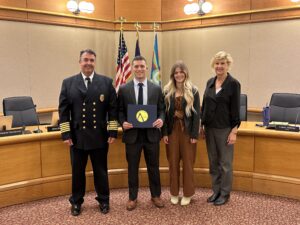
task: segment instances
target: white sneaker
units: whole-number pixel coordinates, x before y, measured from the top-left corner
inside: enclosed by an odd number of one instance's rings
[[[179,200],[179,197],[177,196],[172,196],[171,194],[171,203],[175,205],[178,204]]]
[[[190,204],[191,198],[192,197],[183,197],[180,204],[182,205],[180,206],[185,206]]]

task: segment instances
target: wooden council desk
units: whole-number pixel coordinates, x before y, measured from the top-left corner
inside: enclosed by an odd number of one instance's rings
[[[69,150],[61,141],[59,132],[31,134],[18,136],[4,137],[0,138],[0,207],[56,196],[69,194],[71,190],[71,172]],[[278,131],[255,127],[255,122],[243,122],[238,132],[238,139],[235,146],[234,161],[234,176],[233,189],[237,190],[262,193],[300,199],[300,133]],[[121,131],[117,140],[110,148],[108,158],[110,188],[127,188],[127,166],[124,145],[121,141]],[[210,179],[206,149],[204,140],[199,140],[195,169],[195,182],[198,187],[210,187]],[[168,176],[168,163],[166,159],[165,146],[161,143],[160,161],[161,181],[162,185],[167,186],[169,181]],[[140,186],[148,186],[147,174],[144,159],[141,159]],[[90,161],[87,168],[87,190],[93,190],[93,182]]]

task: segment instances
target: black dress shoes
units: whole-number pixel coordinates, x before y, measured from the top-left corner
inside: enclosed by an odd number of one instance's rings
[[[79,204],[72,204],[71,209],[71,214],[74,216],[78,216],[81,212],[81,205]]]
[[[207,200],[208,203],[213,203],[214,202],[219,198],[220,194],[221,193],[212,193],[214,194],[210,196]]]
[[[218,198],[214,201],[214,205],[217,206],[223,205],[227,203],[229,199],[230,196],[228,195],[226,196],[219,196],[219,198]]]
[[[99,205],[100,211],[101,213],[106,214],[109,212],[109,204],[107,203],[100,203]]]

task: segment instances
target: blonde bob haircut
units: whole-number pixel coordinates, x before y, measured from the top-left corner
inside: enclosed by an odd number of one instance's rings
[[[233,60],[230,54],[224,51],[219,51],[219,52],[215,54],[215,55],[211,60],[211,68],[214,68],[214,63],[215,65],[216,61],[222,60],[226,60],[227,63],[229,67],[230,68],[233,62]]]
[[[175,78],[174,77],[176,69],[179,68],[185,75],[185,79],[183,85],[183,97],[186,101],[187,104],[185,109],[185,113],[188,117],[192,115],[192,111],[195,112],[195,110],[193,106],[194,100],[194,95],[193,91],[197,91],[197,88],[191,83],[187,66],[185,65],[183,61],[179,60],[173,65],[171,69],[170,78],[169,82],[165,85],[164,90],[165,99],[166,107],[166,111],[169,111],[170,107],[171,97],[174,96],[177,89],[176,84]]]

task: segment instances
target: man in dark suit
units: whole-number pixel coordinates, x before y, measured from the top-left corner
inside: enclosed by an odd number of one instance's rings
[[[67,78],[63,81],[59,101],[60,128],[64,142],[70,146],[70,152],[72,168],[72,194],[69,200],[72,205],[71,210],[71,214],[75,216],[79,215],[81,211],[81,205],[84,200],[85,188],[86,184],[85,169],[89,155],[92,163],[94,178],[94,184],[97,195],[96,199],[99,203],[100,211],[105,214],[109,212],[109,190],[107,166],[107,162],[108,144],[112,144],[117,136],[117,98],[115,90],[112,85],[112,79],[95,73],[94,69],[95,65],[96,55],[94,51],[87,49],[80,52],[79,64],[82,71],[78,74]],[[107,124],[107,116],[109,121]]]
[[[132,66],[132,70],[135,76],[132,81],[120,87],[118,94],[119,122],[123,128],[123,141],[126,147],[126,157],[128,164],[129,201],[127,203],[126,207],[128,211],[135,209],[137,204],[138,187],[139,185],[138,176],[139,164],[142,150],[144,150],[145,161],[146,161],[150,187],[151,199],[154,205],[160,208],[164,206],[164,204],[160,197],[161,193],[160,175],[159,168],[159,145],[161,137],[160,128],[162,127],[165,116],[164,109],[164,102],[161,88],[148,80],[147,81],[146,75],[147,67],[145,58],[141,56],[138,56],[133,59]],[[153,128],[134,128],[132,124],[128,122],[128,117],[127,112],[128,104],[157,105],[157,111],[156,120],[153,124]]]

